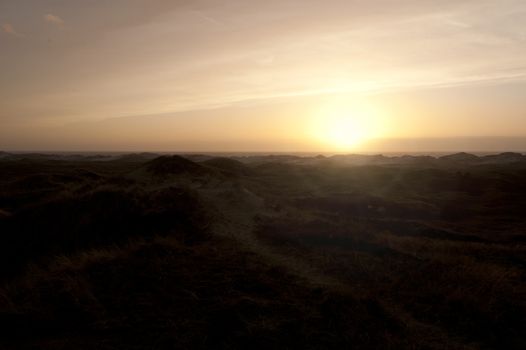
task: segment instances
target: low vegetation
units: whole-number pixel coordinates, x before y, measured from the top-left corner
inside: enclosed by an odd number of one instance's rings
[[[218,158],[204,155],[162,156],[143,154],[117,156],[4,155],[0,161],[0,326],[3,331],[0,348],[13,349],[162,349],[167,348],[344,349],[526,349],[526,232],[526,159],[520,154],[508,153],[485,157],[460,153],[442,158],[424,157],[343,156],[327,157],[267,156]]]

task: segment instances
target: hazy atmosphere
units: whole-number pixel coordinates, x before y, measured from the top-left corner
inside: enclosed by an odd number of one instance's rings
[[[525,350],[526,341],[526,0],[0,0],[0,350],[140,350],[144,349],[291,350],[353,349],[360,350]]]
[[[526,3],[521,0],[390,1],[288,0],[277,1],[141,0],[85,1],[47,0],[1,0],[0,5],[0,150],[124,151],[223,151],[324,152],[475,151],[526,150],[526,121],[524,102],[526,87]]]

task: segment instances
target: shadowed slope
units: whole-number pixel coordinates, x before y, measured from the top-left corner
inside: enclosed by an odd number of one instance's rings
[[[233,159],[227,158],[217,157],[219,158],[213,158],[202,162],[204,165],[218,169],[228,173],[233,174],[240,176],[253,174],[250,168],[241,162]]]
[[[145,167],[148,172],[154,175],[159,176],[182,175],[180,174],[191,175],[202,175],[206,174],[210,172],[210,170],[181,156],[174,155],[172,156],[162,156],[154,159],[146,163]]]

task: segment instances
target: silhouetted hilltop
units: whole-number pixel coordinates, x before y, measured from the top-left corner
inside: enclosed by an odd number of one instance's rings
[[[413,165],[440,166],[453,162],[457,165],[470,165],[526,162],[526,156],[520,153],[510,152],[481,156],[464,152],[455,153],[439,157],[428,155],[412,155],[388,156],[381,154],[372,155],[360,154],[340,154],[329,156],[318,155],[314,156],[282,155],[253,155],[216,157],[212,155],[202,154],[185,154],[184,157],[178,156],[159,156],[159,154],[146,152],[142,153],[133,153],[117,155],[111,154],[59,154],[37,153],[11,153],[0,151],[0,161],[18,161],[41,162],[51,161],[72,162],[89,162],[96,161],[100,163],[115,161],[122,163],[145,163],[156,159],[160,159],[151,165],[150,173],[166,173],[176,174],[185,172],[192,173],[201,165],[203,169],[209,170],[213,168],[232,173],[246,174],[252,165],[260,165],[270,163],[277,163],[314,166],[347,165],[353,166],[368,165]],[[160,171],[155,172],[154,168]]]
[[[331,161],[347,165],[372,165],[393,164],[397,164],[401,163],[401,157],[388,157],[381,154],[372,155],[354,154],[346,154],[344,155],[335,155],[329,158]],[[402,161],[407,163],[407,158]],[[413,156],[405,156],[411,158]]]
[[[200,163],[201,162],[215,158],[217,157],[209,155],[203,154],[185,154],[184,156],[185,158],[194,162]]]
[[[248,175],[251,173],[251,169],[240,161],[229,158],[219,157],[217,158],[213,158],[202,162],[201,164],[234,174],[239,175]]]
[[[109,161],[114,159],[111,155],[93,154],[68,154],[66,155],[62,155],[54,156],[53,160],[75,161]]]
[[[350,154],[347,154],[343,155],[335,155],[329,158],[331,159],[331,160],[344,163],[353,164],[361,164],[370,163],[371,161],[371,157],[373,156],[366,155]]]
[[[481,159],[477,156],[469,153],[464,152],[460,152],[454,154],[443,156],[439,158],[441,160],[459,162],[471,162],[480,160]]]
[[[108,154],[63,154],[41,153],[14,153],[0,152],[0,159],[7,160],[16,160],[39,161],[104,161],[109,161],[114,159],[114,157]]]
[[[436,161],[436,158],[431,156],[417,156],[405,155],[403,156],[394,158],[398,163],[403,164],[428,165],[431,164]]]
[[[151,173],[158,176],[175,175],[183,174],[196,175],[201,175],[205,174],[209,172],[209,170],[202,166],[183,157],[176,155],[171,156],[162,156],[154,159],[146,163],[146,170]]]
[[[146,152],[142,152],[144,153],[133,153],[127,154],[120,156],[116,159],[116,161],[127,162],[143,162],[154,159],[159,156],[158,154]]]
[[[231,157],[244,163],[259,163],[280,162],[289,162],[300,161],[306,158],[301,156],[291,155],[256,155],[252,156]]]
[[[439,158],[439,160],[447,161],[451,161],[459,163],[465,163],[472,164],[470,163],[483,164],[498,164],[522,162],[526,160],[526,157],[520,153],[511,152],[507,152],[479,157],[475,155],[463,152],[444,156]]]
[[[509,163],[518,162],[526,160],[525,156],[519,153],[511,152],[504,152],[506,153],[502,153],[494,155],[489,155],[482,157],[483,162],[502,163]]]
[[[57,156],[57,155],[46,154],[38,153],[22,153],[18,154],[10,154],[10,159],[19,160],[52,160],[58,157]]]

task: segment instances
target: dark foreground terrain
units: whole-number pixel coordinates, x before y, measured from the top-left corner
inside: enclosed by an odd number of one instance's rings
[[[329,157],[261,156],[221,158],[203,155],[159,156],[154,154],[106,155],[0,154],[0,348],[13,349],[400,349],[526,349],[526,155],[511,153],[481,157],[463,153],[437,158],[430,157],[338,156]]]

